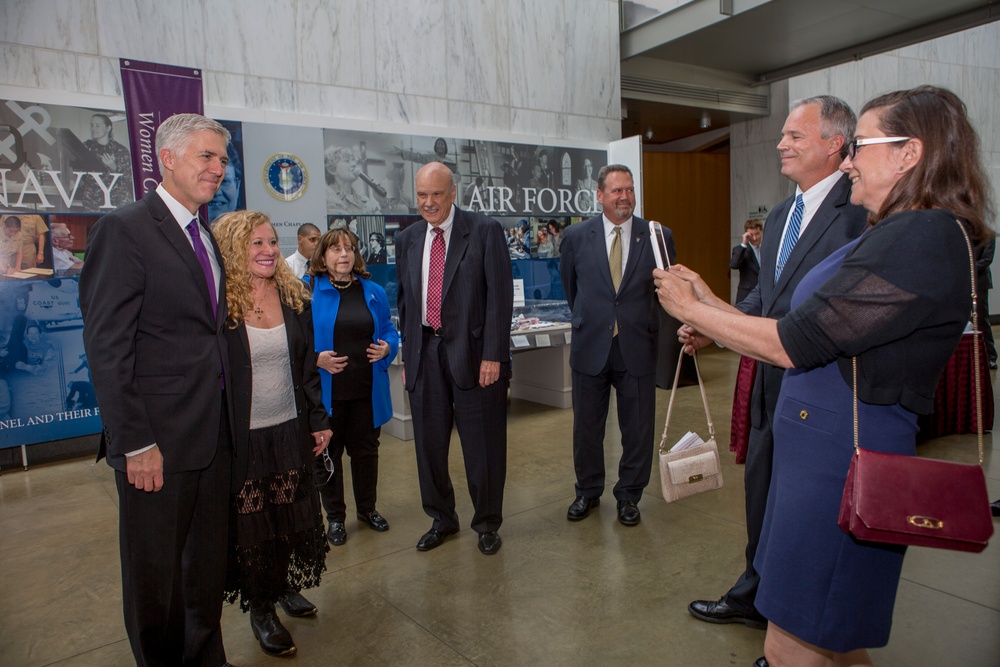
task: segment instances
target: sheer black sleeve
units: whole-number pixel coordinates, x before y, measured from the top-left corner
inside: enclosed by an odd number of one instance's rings
[[[810,368],[824,365],[839,357],[851,357],[878,348],[888,348],[921,330],[925,330],[919,339],[927,343],[936,338],[951,339],[956,321],[964,326],[971,309],[970,284],[970,263],[967,245],[954,216],[947,211],[930,210],[903,213],[890,217],[869,230],[835,275],[796,309],[778,323],[779,336],[794,366]]]

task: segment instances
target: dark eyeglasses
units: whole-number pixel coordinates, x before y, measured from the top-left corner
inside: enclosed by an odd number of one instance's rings
[[[860,139],[856,138],[848,143],[849,148],[848,153],[848,157],[853,160],[856,156],[857,152],[860,147],[868,145],[892,143],[907,141],[912,137],[872,137],[874,138]]]

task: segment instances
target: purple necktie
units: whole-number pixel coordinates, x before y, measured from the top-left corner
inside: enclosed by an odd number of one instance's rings
[[[210,261],[207,252],[200,235],[198,219],[194,218],[187,226],[186,229],[192,241],[194,250],[198,260],[201,265],[208,288],[212,309],[213,319],[216,314],[218,305],[215,281]]]

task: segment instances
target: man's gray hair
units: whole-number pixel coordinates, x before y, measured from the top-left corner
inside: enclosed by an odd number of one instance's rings
[[[848,144],[854,137],[857,121],[856,115],[847,103],[841,99],[831,95],[821,95],[797,100],[792,103],[790,111],[808,104],[818,105],[820,109],[821,125],[821,135],[823,139],[828,139],[836,135],[842,135],[844,142],[840,151],[841,159],[846,158],[849,148]]]
[[[188,145],[194,133],[207,130],[214,132],[224,139],[227,147],[231,139],[230,132],[217,121],[198,114],[176,114],[163,121],[157,130],[155,147],[161,173],[165,170],[160,155],[162,149],[166,148],[175,153],[182,153]]]

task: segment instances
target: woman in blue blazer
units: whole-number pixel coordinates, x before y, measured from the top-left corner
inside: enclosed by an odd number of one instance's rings
[[[341,460],[345,449],[350,458],[356,508],[359,521],[380,532],[388,530],[389,525],[376,509],[380,427],[392,417],[388,369],[398,350],[399,336],[391,321],[389,304],[384,288],[370,280],[355,234],[345,229],[332,229],[320,239],[310,263],[307,278],[313,290],[312,311],[315,347],[322,386],[322,401],[330,416],[333,435],[328,458],[317,460],[318,487],[329,524],[327,538],[336,547],[346,542],[344,486]]]

